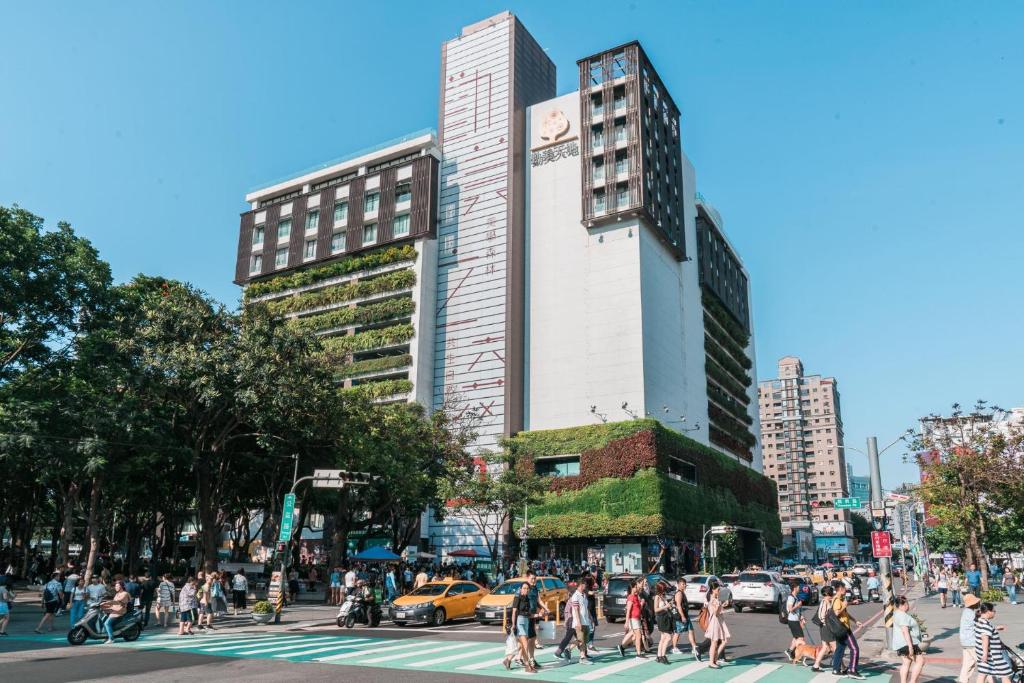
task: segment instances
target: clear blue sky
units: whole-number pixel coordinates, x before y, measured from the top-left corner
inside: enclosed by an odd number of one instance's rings
[[[621,2],[419,2],[5,3],[0,48],[0,204],[18,203],[54,222],[67,219],[99,248],[120,280],[142,271],[193,281],[229,304],[239,297],[231,278],[244,192],[263,182],[415,129],[437,126],[439,45],[463,26],[507,8],[515,11],[557,64],[560,93],[575,89],[575,59],[632,39],[640,39],[683,112],[684,146],[698,170],[698,189],[719,208],[752,276],[759,378],[771,378],[779,356],[798,354],[809,371],[839,378],[848,444],[863,448],[865,435],[878,434],[882,446],[924,414],[984,396],[1003,405],[1023,405],[1021,251],[1024,240],[1024,3]],[[916,477],[916,468],[900,465],[898,453],[883,465],[887,486]],[[864,458],[853,455],[854,468],[866,473]]]

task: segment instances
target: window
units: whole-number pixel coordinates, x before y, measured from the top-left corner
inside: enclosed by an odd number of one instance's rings
[[[331,252],[332,254],[344,251],[346,247],[346,232],[337,232],[332,234],[331,243]]]
[[[288,257],[288,250],[285,246],[285,248],[280,248],[276,251],[275,260],[275,267],[279,268],[287,265]]]
[[[410,229],[410,214],[404,214],[395,217],[392,228],[392,237],[408,236]]]
[[[291,223],[291,219],[286,219],[279,222],[277,228],[277,233],[278,241],[281,241],[283,239],[287,239],[290,235]]]
[[[595,60],[590,63],[590,79],[591,85],[600,85],[603,81],[603,69],[600,60]]]
[[[627,141],[627,130],[624,124],[617,124],[614,130],[615,142],[622,142]]]
[[[697,471],[694,464],[670,455],[668,459],[668,473],[675,478],[688,483],[697,484]]]
[[[305,230],[308,232],[317,230],[319,219],[319,210],[312,210],[307,213],[305,221]]]
[[[305,243],[304,257],[306,260],[315,258],[316,254],[316,240],[306,240]]]
[[[602,100],[600,95],[592,96],[592,112],[594,116],[603,116],[603,105]]]
[[[250,274],[258,273],[262,271],[262,254],[255,254],[251,256],[250,269]]]
[[[366,195],[364,201],[364,213],[373,213],[378,210],[379,200],[379,192],[373,192]]]
[[[406,202],[411,200],[411,183],[402,183],[396,187],[395,196],[396,203]]]
[[[334,221],[335,225],[347,221],[347,210],[348,206],[346,201],[337,201],[334,206]]]
[[[548,458],[540,458],[535,461],[535,470],[538,475],[543,476],[551,476],[555,477],[574,476],[579,475],[580,469],[580,459],[578,455],[571,456]]]
[[[616,175],[624,174],[628,173],[628,160],[626,155],[622,154],[617,157],[615,161],[615,171]]]
[[[363,227],[362,244],[365,245],[373,244],[377,238],[377,222],[367,224]]]
[[[620,186],[617,191],[616,196],[616,206],[620,208],[627,207],[630,203],[628,187]]]
[[[605,195],[603,190],[599,192],[595,192],[594,197],[594,212],[604,212],[606,209],[606,200]]]
[[[604,178],[604,171],[603,162],[599,159],[595,159],[593,163],[593,181],[602,181]]]
[[[626,56],[624,52],[613,54],[612,67],[612,78],[617,79],[626,75],[627,69]]]
[[[251,243],[253,246],[262,245],[264,240],[265,226],[261,224],[254,227],[252,234],[252,239]]]

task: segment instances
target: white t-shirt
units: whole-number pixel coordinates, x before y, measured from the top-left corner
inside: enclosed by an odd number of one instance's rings
[[[90,602],[100,602],[106,593],[106,587],[100,583],[90,584],[86,589]]]
[[[356,574],[353,570],[349,570],[345,575],[344,580],[346,588],[350,589],[355,587],[356,582],[357,578]]]
[[[581,626],[593,627],[589,610],[589,604],[588,599],[585,593],[578,590],[569,598],[570,604],[578,606],[580,622]]]
[[[786,600],[787,620],[789,621],[798,622],[800,619],[802,608],[794,609],[799,601],[796,597],[791,594]]]

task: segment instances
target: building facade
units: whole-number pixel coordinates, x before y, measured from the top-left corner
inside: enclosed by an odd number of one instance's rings
[[[805,374],[800,358],[789,356],[778,361],[778,379],[759,382],[758,390],[765,473],[778,484],[779,510],[783,531],[795,537],[795,530],[808,530],[813,533],[817,553],[824,556],[852,554],[857,550],[848,510],[833,508],[833,500],[849,496],[839,393],[836,378]]]
[[[506,12],[469,26],[442,45],[438,135],[416,135],[249,193],[241,221],[236,273],[247,303],[258,302],[324,337],[325,351],[347,389],[370,392],[379,401],[419,401],[428,408],[473,416],[478,434],[473,450],[490,452],[532,433],[617,424],[603,440],[614,450],[622,433],[641,431],[659,441],[637,467],[620,473],[624,487],[643,483],[635,477],[658,477],[664,505],[622,535],[607,527],[565,545],[549,536],[549,549],[603,546],[616,537],[629,554],[670,535],[696,553],[700,524],[728,522],[747,527],[747,552],[759,558],[779,537],[774,484],[763,476],[754,387],[754,354],[748,273],[726,236],[719,213],[696,193],[696,171],[683,152],[678,108],[639,42],[628,43],[577,61],[580,90],[555,97],[555,65],[514,15]],[[537,471],[552,476],[552,493],[570,486],[588,496],[597,468],[569,437],[560,453],[524,452]],[[457,549],[485,549],[478,529],[466,518],[425,514],[420,545],[442,555]],[[700,488],[708,488],[706,504],[694,506]]]
[[[863,475],[855,475],[851,464],[847,462],[847,479],[849,483],[850,496],[859,499],[862,504],[861,508],[852,510],[852,514],[858,514],[866,518],[870,519],[870,477]]]

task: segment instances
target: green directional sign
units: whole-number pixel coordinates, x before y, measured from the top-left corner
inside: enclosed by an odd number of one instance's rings
[[[834,508],[839,509],[857,509],[861,508],[861,499],[854,497],[850,497],[848,498],[838,498],[834,500]]]
[[[279,541],[290,541],[292,535],[294,511],[296,497],[294,493],[290,493],[285,496],[283,504],[279,537]]]

